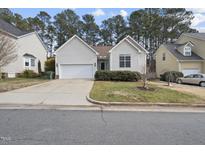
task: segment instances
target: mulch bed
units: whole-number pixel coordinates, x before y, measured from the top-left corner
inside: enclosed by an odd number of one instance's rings
[[[146,88],[142,87],[137,87],[137,90],[148,91],[155,91],[157,89],[153,88],[149,88],[151,87]]]

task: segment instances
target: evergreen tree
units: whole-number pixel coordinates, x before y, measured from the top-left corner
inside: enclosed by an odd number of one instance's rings
[[[72,10],[70,9],[69,9],[62,11],[63,12],[57,14],[54,18],[55,19],[54,24],[55,25],[56,37],[57,47],[61,46],[64,43],[70,38],[74,35],[76,34],[81,37],[82,33],[82,21],[80,21],[80,17]]]
[[[97,24],[95,22],[94,16],[92,15],[87,14],[82,17],[83,21],[83,38],[88,44],[95,45],[98,43],[99,39],[99,28]]]

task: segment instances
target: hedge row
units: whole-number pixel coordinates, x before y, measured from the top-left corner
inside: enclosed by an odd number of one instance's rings
[[[18,75],[18,77],[25,78],[36,78],[40,76],[40,75],[36,73],[32,70],[24,70],[23,72]]]
[[[168,82],[170,78],[171,83],[172,82],[176,82],[177,78],[182,77],[184,76],[182,72],[173,71],[169,71],[167,72],[163,73],[165,74],[160,75],[160,80],[163,81],[167,81]]]
[[[137,81],[141,79],[141,74],[139,72],[125,71],[96,71],[95,76],[95,80],[102,81]]]

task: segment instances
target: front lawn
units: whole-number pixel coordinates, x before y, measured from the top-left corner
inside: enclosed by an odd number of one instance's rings
[[[0,80],[0,92],[3,92],[12,90],[21,88],[37,84],[42,83],[48,81],[44,79],[32,78],[33,79],[25,78],[15,78],[13,79],[4,79]]]
[[[203,99],[198,96],[173,90],[170,89],[157,87],[156,85],[150,85],[148,86],[154,90],[147,91],[141,90],[136,87],[142,87],[142,82],[119,82],[99,81],[95,81],[92,90],[90,94],[90,97],[95,100],[109,102],[133,102],[131,103],[138,102],[148,102],[153,103],[157,102],[168,103],[205,103],[205,99]]]

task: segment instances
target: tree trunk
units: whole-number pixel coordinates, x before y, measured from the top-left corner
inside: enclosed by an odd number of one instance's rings
[[[143,87],[144,89],[148,89],[147,80],[147,75],[146,72],[143,76]]]
[[[171,86],[171,73],[169,73],[168,82],[168,86]]]
[[[2,80],[2,76],[1,67],[0,70],[0,80]]]

